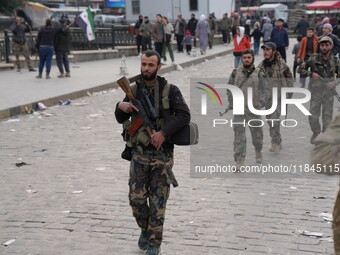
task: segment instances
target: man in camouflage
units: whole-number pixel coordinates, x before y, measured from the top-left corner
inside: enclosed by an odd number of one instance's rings
[[[258,68],[263,69],[268,80],[268,84],[270,95],[268,101],[266,105],[266,109],[270,109],[272,105],[272,90],[274,87],[278,89],[278,102],[276,110],[271,114],[265,117],[267,119],[272,119],[279,120],[281,113],[281,87],[293,87],[293,81],[292,74],[288,66],[282,58],[280,54],[276,49],[275,43],[271,42],[266,42],[262,47],[264,54],[264,59],[258,66]],[[270,152],[279,152],[282,148],[282,141],[280,131],[280,121],[268,121],[270,134],[271,138],[271,145]],[[288,96],[289,97],[293,96],[290,93]]]
[[[263,132],[261,121],[261,116],[253,114],[248,107],[248,88],[253,88],[253,100],[252,100],[254,108],[259,109],[264,107],[269,96],[269,92],[267,82],[263,70],[254,67],[254,53],[250,48],[242,52],[242,66],[240,66],[232,72],[229,83],[240,88],[243,92],[245,100],[245,110],[244,115],[234,115],[233,123],[248,123],[249,120],[252,120],[251,126],[249,126],[252,138],[252,142],[255,148],[256,156],[256,163],[262,163]],[[239,170],[244,164],[246,153],[246,142],[245,125],[241,124],[234,124],[234,155],[237,170]],[[228,97],[229,105],[232,105],[233,101],[233,97],[228,89]]]
[[[335,78],[340,75],[340,63],[338,58],[332,54],[331,50],[333,46],[333,42],[331,38],[326,35],[319,40],[320,52],[312,55],[309,60],[301,65],[298,71],[302,74],[311,78],[309,84],[309,89],[311,93],[310,110],[309,123],[313,134],[310,141],[313,145],[315,139],[320,133],[325,131],[332,119],[333,113],[334,94],[332,93],[332,89],[335,89],[336,84]],[[323,126],[321,127],[319,120],[321,113],[322,108],[322,120]]]
[[[134,135],[128,137],[129,146],[131,146],[132,152],[132,158],[130,167],[129,186],[129,198],[133,213],[138,225],[141,229],[141,233],[138,244],[141,249],[146,250],[146,254],[151,255],[155,255],[160,253],[160,246],[162,241],[164,218],[166,205],[170,190],[170,184],[178,185],[172,172],[173,162],[173,153],[174,145],[168,141],[168,137],[180,130],[188,124],[190,120],[190,112],[178,87],[170,84],[162,77],[156,75],[161,66],[160,62],[161,60],[160,55],[154,51],[145,51],[141,58],[141,72],[142,78],[136,82],[136,86],[131,88],[136,99],[140,99],[142,91],[148,90],[150,100],[159,114],[157,119],[154,120],[155,130],[151,136],[145,131],[145,127],[141,126]],[[138,110],[126,97],[123,102],[117,103],[115,115],[118,122],[123,124],[126,131],[137,118]]]
[[[328,175],[332,175],[336,174],[339,175],[340,157],[340,112],[336,117],[330,124],[325,132],[321,134],[314,140],[315,146],[311,154],[311,163],[317,165],[315,164],[320,164],[322,169],[326,169],[324,173]],[[339,189],[333,211],[333,234],[335,254],[340,255],[340,191]]]

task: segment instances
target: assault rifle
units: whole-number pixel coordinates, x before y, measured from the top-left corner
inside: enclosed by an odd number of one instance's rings
[[[313,73],[314,72],[316,73],[326,82],[324,83],[335,81],[331,78],[329,78],[325,70],[325,66],[322,64],[318,64],[319,68],[317,66],[313,61],[310,60],[306,63],[311,67]],[[333,94],[337,99],[340,103],[340,97],[335,88],[332,88],[331,91]]]
[[[118,85],[121,87],[130,101],[138,110],[138,117],[132,124],[128,132],[132,136],[134,136],[138,129],[144,124],[145,129],[150,136],[150,138],[154,132],[155,134],[155,128],[153,124],[153,120],[155,120],[158,116],[154,107],[151,102],[149,98],[149,94],[145,88],[141,88],[141,94],[143,100],[139,100],[135,98],[133,94],[131,89],[129,80],[124,76],[117,81]]]

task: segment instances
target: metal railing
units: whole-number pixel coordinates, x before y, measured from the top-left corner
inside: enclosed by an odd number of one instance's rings
[[[71,28],[71,44],[70,46],[71,50],[87,50],[106,49],[110,48],[114,49],[116,45],[117,46],[126,46],[135,45],[135,40],[134,35],[130,33],[129,26],[114,26],[111,28],[97,28],[95,32],[96,39],[92,41],[88,41],[83,31],[79,28]],[[0,62],[9,62],[9,57],[13,55],[12,42],[12,33],[8,31],[4,31],[4,35],[0,35]],[[28,48],[31,55],[36,55],[36,50],[35,43],[36,45],[37,32],[33,32],[26,35],[26,39]]]

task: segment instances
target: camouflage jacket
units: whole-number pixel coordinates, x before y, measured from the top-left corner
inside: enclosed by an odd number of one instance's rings
[[[265,60],[262,61],[257,67],[263,70],[264,70],[266,77],[268,81],[268,85],[270,93],[270,98],[272,98],[272,88],[277,86],[278,90],[278,95],[280,99],[281,90],[280,92],[281,87],[293,87],[294,85],[293,77],[291,72],[288,66],[282,58],[278,51],[277,53],[276,51],[275,56],[273,61],[269,63]]]
[[[245,103],[245,109],[248,109],[247,104],[248,106],[248,89],[250,86],[253,90],[253,106],[257,109],[259,109],[265,105],[266,105],[269,95],[269,90],[264,71],[259,68],[255,68],[255,66],[250,67],[252,68],[247,69],[242,65],[235,69],[234,69],[229,79],[229,83],[238,87],[243,91]],[[228,89],[227,95],[228,93],[228,100],[229,104],[233,104],[233,99],[232,95]]]
[[[310,77],[312,77],[313,72],[317,73],[325,79],[311,79],[309,84],[309,88],[324,86],[324,82],[333,81],[340,76],[340,61],[336,56],[332,55],[326,60],[324,60],[321,53],[316,53],[311,56],[309,60],[300,65],[298,69],[298,73]],[[337,84],[340,82],[337,80]]]

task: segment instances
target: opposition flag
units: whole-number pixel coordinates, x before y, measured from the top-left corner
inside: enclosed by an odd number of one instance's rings
[[[94,22],[92,14],[90,9],[89,7],[79,15],[76,19],[76,23],[86,34],[89,41],[95,40],[94,27]]]

